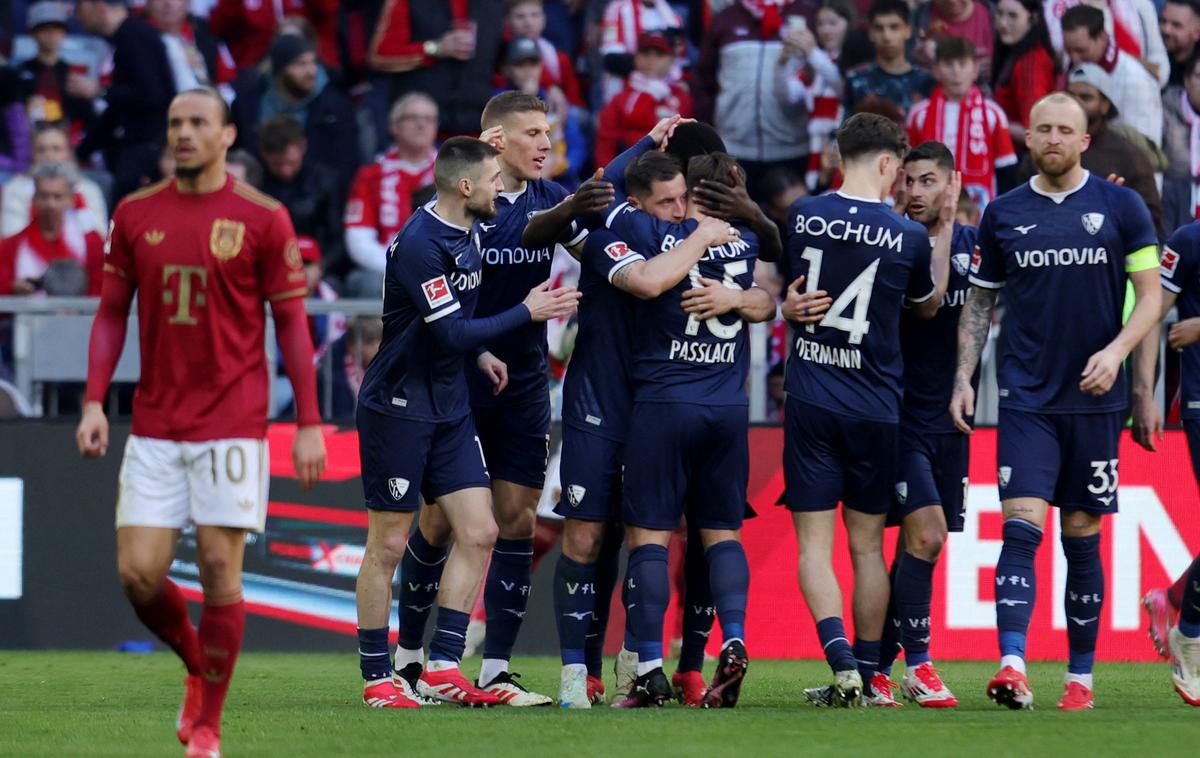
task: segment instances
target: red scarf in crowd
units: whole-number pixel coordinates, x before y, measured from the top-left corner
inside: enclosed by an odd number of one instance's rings
[[[985,179],[990,186],[993,169],[989,146],[985,98],[977,85],[973,87],[959,104],[958,126],[955,150],[955,165],[963,174],[964,184],[975,183]],[[945,109],[947,101],[943,88],[939,85],[933,90],[921,133],[921,142],[932,140],[946,143],[945,122]]]
[[[763,40],[771,40],[777,38],[783,25],[783,18],[781,10],[785,0],[742,0],[743,5],[760,23],[760,30]]]

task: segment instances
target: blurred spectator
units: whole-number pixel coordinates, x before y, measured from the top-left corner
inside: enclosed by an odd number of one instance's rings
[[[226,42],[239,69],[255,66],[267,54],[279,24],[286,16],[295,15],[303,16],[311,23],[318,35],[320,57],[329,67],[340,68],[337,17],[339,3],[335,0],[272,0],[268,3],[261,0],[219,0],[209,14],[209,25],[213,33]]]
[[[548,104],[547,120],[550,127],[551,150],[542,168],[542,177],[557,180],[570,190],[579,184],[571,170],[580,168],[588,161],[588,146],[586,138],[562,90],[556,86],[544,87],[542,74],[543,62],[535,39],[522,37],[511,40],[508,44],[502,71],[502,86],[496,91],[515,90],[538,97]]]
[[[746,171],[748,192],[757,199],[759,179],[770,167],[782,165],[803,173],[808,163],[807,107],[801,103],[789,103],[779,95],[776,70],[784,56],[783,31],[815,27],[816,5],[806,0],[740,0],[714,15],[695,67],[693,99],[697,118],[714,125],[724,141],[730,154],[736,157]]]
[[[365,371],[377,354],[382,337],[382,319],[377,316],[358,316],[349,322],[344,338],[334,344],[330,354],[334,369],[333,373],[332,414],[333,418],[352,418]]]
[[[1121,120],[1137,129],[1156,145],[1160,145],[1162,137],[1162,107],[1158,82],[1138,60],[1119,48],[1105,29],[1103,10],[1089,6],[1077,6],[1068,10],[1062,17],[1062,26],[1065,49],[1074,67],[1083,62],[1096,63],[1110,75],[1112,83],[1112,101],[1119,111]]]
[[[236,76],[236,64],[229,50],[209,29],[208,25],[198,18],[188,16],[188,0],[147,0],[145,7],[146,19],[161,33],[172,70],[176,92],[201,86],[230,85]]]
[[[1195,0],[1167,0],[1162,8],[1161,21],[1161,33],[1166,51],[1169,57],[1170,69],[1168,83],[1172,85],[1182,85],[1187,64],[1196,54],[1197,44],[1200,40],[1200,4]]]
[[[33,201],[35,192],[34,180],[31,172],[14,176],[0,188],[0,201],[3,207],[0,211],[0,237],[8,237],[25,228],[34,217]],[[108,224],[107,207],[102,190],[95,182],[81,175],[76,174],[72,204],[69,214],[80,216],[79,223],[84,229],[92,229],[104,234]],[[43,121],[34,127],[32,167],[53,163],[74,165],[74,156],[71,150],[65,124],[61,122],[48,123]]]
[[[342,219],[343,203],[343,187],[332,170],[309,155],[305,128],[289,114],[275,114],[260,126],[258,133],[258,149],[263,161],[264,175],[261,190],[287,206],[297,234],[313,238],[323,253],[326,270],[339,273],[345,268]]]
[[[1162,195],[1164,215],[1163,230],[1169,234],[1179,227],[1200,217],[1200,57],[1193,57],[1185,67],[1183,85],[1172,85],[1163,92],[1164,128],[1163,147],[1167,157],[1167,168],[1164,173]]]
[[[933,0],[917,5],[913,13],[912,24],[918,40],[913,57],[919,65],[931,66],[936,59],[936,44],[939,39],[951,36],[962,37],[973,43],[979,60],[980,82],[990,81],[994,39],[990,6],[979,0]]]
[[[906,57],[906,46],[912,35],[908,6],[903,0],[876,0],[869,10],[869,37],[875,49],[875,62],[849,73],[846,84],[845,103],[847,114],[863,111],[863,101],[870,100],[890,104],[898,111],[902,122],[913,103],[928,97],[935,84],[932,76],[924,69],[909,62]]]
[[[381,290],[387,247],[413,212],[412,194],[420,187],[432,184],[438,116],[437,104],[427,95],[416,91],[399,99],[392,107],[388,127],[394,143],[386,152],[358,170],[345,207],[345,245],[350,258],[359,269],[347,276],[347,294],[352,297],[377,297]]]
[[[30,5],[27,15],[27,27],[37,47],[36,55],[20,64],[18,69],[30,123],[65,120],[70,123],[72,142],[77,142],[94,117],[91,99],[74,96],[68,92],[67,82],[71,67],[60,55],[72,9],[70,2],[44,1]]]
[[[604,10],[602,22],[600,50],[603,60],[602,102],[606,103],[621,91],[624,80],[633,69],[638,42],[644,33],[654,31],[663,32],[673,43],[681,37],[683,22],[667,0],[611,0]],[[674,82],[682,77],[682,68],[676,65],[671,72],[671,77]]]
[[[1099,177],[1115,176],[1124,178],[1125,185],[1140,194],[1151,213],[1156,229],[1161,228],[1162,206],[1155,180],[1155,168],[1137,145],[1109,125],[1119,114],[1111,99],[1112,81],[1108,73],[1096,64],[1084,63],[1073,68],[1069,75],[1068,89],[1083,105],[1088,118],[1088,131],[1090,142],[1082,157],[1082,166]]]
[[[632,70],[624,87],[601,111],[596,139],[595,162],[598,167],[605,166],[621,152],[631,146],[652,130],[659,120],[677,113],[685,117],[692,116],[692,101],[686,89],[680,83],[672,83],[670,77],[676,62],[673,46],[664,34],[657,32],[644,32],[639,40]]]
[[[978,226],[982,212],[964,188],[960,193],[959,200],[956,208],[955,221],[966,226]]]
[[[271,45],[269,75],[254,69],[242,72],[234,86],[236,97],[232,105],[233,118],[238,130],[236,146],[249,147],[258,143],[256,132],[260,125],[276,115],[290,115],[302,125],[311,148],[310,159],[330,169],[339,187],[347,187],[358,165],[358,127],[353,107],[348,97],[332,84],[327,73],[318,65],[316,53],[306,39],[292,34],[282,34]]]
[[[95,151],[102,151],[106,167],[112,172],[117,196],[121,197],[157,177],[159,148],[166,129],[166,114],[175,89],[164,44],[159,33],[143,20],[132,15],[121,0],[81,0],[76,7],[76,14],[84,28],[89,32],[105,38],[113,48],[111,80],[102,94],[99,82],[83,74],[71,73],[68,78],[68,92],[76,97],[104,99],[105,108],[78,147],[77,153],[84,164]]]
[[[80,287],[67,284],[74,277],[67,271],[56,272],[61,283],[54,294],[99,294],[104,252],[104,242],[99,232],[90,228],[84,228],[70,212],[74,203],[74,185],[78,178],[76,169],[69,163],[52,163],[39,164],[33,171],[35,190],[33,204],[35,213],[34,220],[18,233],[0,242],[0,295],[27,295],[44,291],[44,280],[54,261],[69,260],[85,272],[86,285]]]
[[[794,28],[785,30],[783,37],[786,62],[777,68],[785,101],[790,104],[801,103],[808,112],[809,157],[806,175],[809,189],[815,189],[819,175],[821,154],[844,117],[843,105],[844,83],[840,66],[840,60],[849,30],[857,25],[856,12],[848,0],[824,0],[817,14],[816,35],[804,25],[795,24]]]
[[[1019,149],[1024,150],[1024,138],[1031,108],[1036,101],[1056,88],[1059,57],[1051,46],[1044,17],[1042,0],[998,0],[995,18],[996,42],[993,66],[992,86],[995,99],[1007,115],[1013,142]]]
[[[30,161],[31,147],[30,128],[25,105],[22,99],[18,72],[4,64],[0,63],[0,181],[6,181],[10,176],[26,169]]]
[[[910,144],[914,146],[933,140],[943,143],[955,157],[955,168],[962,173],[962,186],[982,210],[997,195],[997,186],[1007,189],[1015,185],[1014,170],[1017,161],[1004,111],[975,84],[979,74],[978,56],[971,41],[958,36],[942,36],[936,43],[934,74],[938,83],[929,99],[914,106],[908,116],[906,125]]]
[[[229,150],[226,159],[226,169],[228,174],[236,179],[244,182],[257,189],[261,189],[263,180],[263,169],[261,164],[249,151],[242,149]]]
[[[1159,83],[1160,88],[1166,85],[1169,74],[1169,62],[1159,27],[1156,5],[1152,0],[1046,0],[1044,10],[1052,44],[1056,50],[1065,50],[1064,31],[1061,21],[1068,10],[1081,5],[1088,5],[1100,9],[1104,18],[1104,29],[1117,47],[1141,63]]]
[[[806,187],[804,178],[798,174],[785,168],[776,168],[764,174],[761,184],[761,192],[763,199],[763,210],[780,228],[783,233],[788,223],[789,209],[796,200],[809,194]]]
[[[445,136],[479,134],[482,110],[493,93],[493,75],[502,45],[504,7],[501,3],[460,0],[391,0],[385,7],[371,41],[369,63],[376,72],[391,73],[391,100],[411,91],[424,91],[438,103],[441,130]]]
[[[573,63],[567,53],[557,49],[545,36],[546,16],[543,0],[507,0],[506,22],[508,32],[513,38],[526,37],[536,41],[542,65],[541,74],[542,88],[559,87],[572,106],[585,107],[585,103]]]

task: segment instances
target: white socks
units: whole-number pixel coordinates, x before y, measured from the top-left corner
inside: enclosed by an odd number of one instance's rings
[[[637,672],[639,677],[643,676],[656,669],[662,668],[663,664],[662,659],[655,659],[645,662],[639,661],[637,665]]]
[[[1026,673],[1026,667],[1025,660],[1019,656],[1013,655],[1004,655],[1001,659],[1000,664],[1001,668],[1009,666],[1022,673]]]
[[[479,678],[479,685],[485,687],[492,683],[498,675],[508,672],[509,663],[507,660],[499,659],[489,659],[485,658],[482,662]]]

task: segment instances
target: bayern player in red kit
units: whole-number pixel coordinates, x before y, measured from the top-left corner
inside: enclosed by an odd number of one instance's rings
[[[110,433],[102,405],[123,346],[131,302],[137,292],[142,372],[134,399],[133,424],[120,471],[116,515],[118,568],[123,588],[140,620],[179,655],[187,669],[185,697],[176,732],[189,758],[219,758],[220,716],[244,632],[241,574],[246,530],[261,531],[265,522],[268,473],[266,439],[268,392],[263,301],[270,301],[277,334],[295,392],[299,423],[292,454],[301,485],[307,489],[321,476],[326,461],[312,367],[312,348],[303,301],[307,291],[303,266],[288,211],[277,202],[225,174],[225,153],[236,137],[225,103],[214,90],[198,89],[177,94],[168,111],[168,144],[177,163],[176,177],[127,196],[114,212],[107,240],[101,300],[91,334],[86,400],[76,439],[85,458],[105,455]],[[167,576],[181,529],[196,524],[199,572],[205,598],[198,628],[192,625],[182,591]]]

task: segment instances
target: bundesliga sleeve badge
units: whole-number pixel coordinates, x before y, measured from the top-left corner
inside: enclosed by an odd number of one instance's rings
[[[1160,259],[1160,267],[1162,275],[1168,278],[1173,278],[1180,257],[1178,253],[1168,247],[1164,247]]]
[[[609,258],[615,261],[619,261],[629,255],[631,251],[625,243],[621,241],[615,241],[605,246],[604,251]]]
[[[430,308],[437,308],[451,301],[453,297],[448,281],[445,275],[443,275],[422,283],[422,289],[426,300]]]

